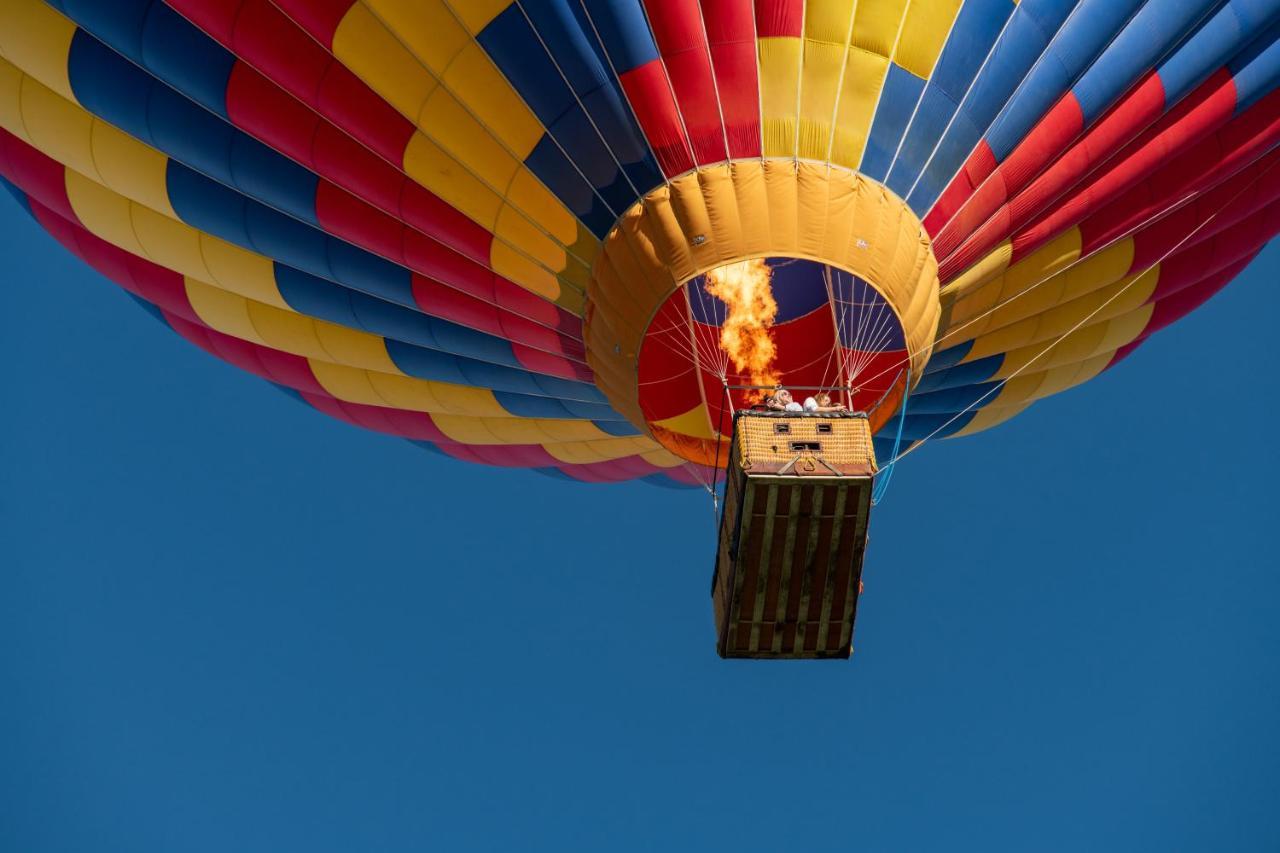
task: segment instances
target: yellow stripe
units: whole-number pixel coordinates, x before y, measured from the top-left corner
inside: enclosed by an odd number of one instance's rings
[[[921,79],[929,79],[961,5],[960,0],[913,0],[908,9],[894,57],[895,63]]]
[[[831,134],[837,98],[842,86],[854,9],[854,0],[814,0],[806,5],[804,21],[804,51],[801,82],[799,143],[799,156],[812,159],[826,160],[831,144]]]
[[[800,39],[789,37],[770,37],[757,39],[761,101],[763,144],[764,155],[768,157],[789,157],[796,155],[796,128],[800,49]]]
[[[69,80],[67,66],[71,42],[76,30],[75,24],[48,5],[38,0],[3,0],[0,4],[0,57],[25,70],[66,99],[75,100]]]

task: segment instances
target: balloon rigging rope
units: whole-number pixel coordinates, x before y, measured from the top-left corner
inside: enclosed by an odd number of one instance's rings
[[[955,414],[919,441],[894,456],[888,464],[890,466],[924,445],[961,417],[980,405],[983,401],[1002,389],[1010,382],[1042,358],[1055,347],[1086,324],[1109,305],[1119,298],[1145,276],[1141,274],[1135,276],[1119,290],[1078,322],[1068,331],[1052,340],[1044,349],[963,409]],[[1230,204],[1250,190],[1269,172],[1276,167],[1277,163],[1272,163],[1254,181],[1227,200],[1211,215],[1168,250],[1147,269],[1153,268],[1162,263],[1223,212]],[[904,395],[903,406],[905,412],[906,399]]]

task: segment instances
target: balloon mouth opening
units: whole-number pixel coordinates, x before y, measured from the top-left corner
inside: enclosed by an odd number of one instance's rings
[[[677,287],[661,304],[645,331],[637,364],[640,407],[649,430],[664,447],[684,459],[704,465],[724,464],[734,410],[759,405],[775,384],[786,387],[799,403],[825,389],[837,403],[870,413],[873,431],[889,420],[901,399],[909,359],[903,326],[895,310],[873,284],[848,271],[810,259],[772,256],[741,261],[700,274]]]

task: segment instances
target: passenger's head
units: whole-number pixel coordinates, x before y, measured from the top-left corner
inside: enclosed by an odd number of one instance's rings
[[[784,388],[777,391],[776,396],[777,401],[785,405],[794,401],[791,394],[787,389]]]
[[[815,399],[818,405],[823,406],[831,406],[831,395],[825,391],[819,391],[816,395]]]

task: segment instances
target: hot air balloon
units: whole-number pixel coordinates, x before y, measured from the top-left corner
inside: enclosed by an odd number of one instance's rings
[[[274,383],[330,416],[474,463],[519,467],[587,482],[639,480],[714,489],[728,458],[733,416],[757,401],[757,384],[840,389],[849,408],[865,411],[881,472],[923,441],[984,430],[1121,362],[1154,333],[1195,309],[1237,275],[1280,227],[1278,0],[409,0],[6,0],[0,6],[0,178],[43,228],[194,344]],[[725,286],[726,270],[755,273],[744,291]]]

